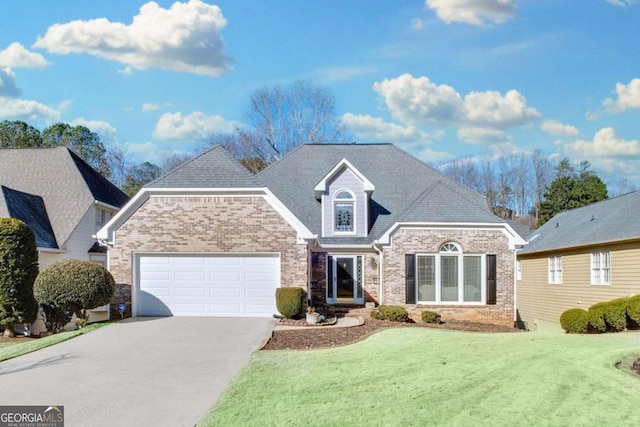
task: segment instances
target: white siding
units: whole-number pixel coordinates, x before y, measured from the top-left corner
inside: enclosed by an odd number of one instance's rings
[[[368,204],[367,196],[364,190],[364,183],[354,174],[348,168],[344,168],[329,181],[326,192],[322,195],[323,215],[323,236],[328,237],[335,237],[334,230],[333,201],[334,194],[341,189],[347,189],[352,191],[355,196],[355,207],[354,211],[355,223],[355,237],[366,237],[368,233],[367,202]],[[338,234],[339,237],[345,234]]]

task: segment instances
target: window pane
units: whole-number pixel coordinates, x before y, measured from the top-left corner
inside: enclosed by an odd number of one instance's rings
[[[441,256],[441,301],[458,301],[458,256]]]
[[[353,199],[352,195],[349,192],[345,191],[341,191],[334,197],[337,199]]]
[[[335,208],[335,227],[336,231],[353,231],[353,203],[336,203]]]
[[[435,257],[431,256],[420,256],[418,259],[418,301],[436,301],[435,288]]]
[[[481,302],[481,256],[464,256],[463,262],[464,264],[464,302]]]

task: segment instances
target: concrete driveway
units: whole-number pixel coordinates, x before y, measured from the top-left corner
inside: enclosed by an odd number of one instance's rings
[[[1,405],[64,405],[66,426],[193,426],[215,402],[264,339],[269,337],[276,320],[264,318],[216,318],[168,317],[164,318],[135,318],[112,324],[90,333],[39,351],[0,363]]]

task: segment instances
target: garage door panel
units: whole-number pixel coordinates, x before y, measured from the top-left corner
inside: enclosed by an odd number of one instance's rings
[[[198,256],[142,256],[138,257],[139,276],[137,292],[136,311],[137,315],[230,316],[255,316],[268,317],[277,312],[275,305],[275,290],[279,285],[280,260],[278,256]]]

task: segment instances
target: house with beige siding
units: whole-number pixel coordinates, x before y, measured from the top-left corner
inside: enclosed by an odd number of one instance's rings
[[[521,320],[532,324],[539,320],[558,322],[562,312],[570,308],[588,308],[594,303],[640,294],[640,223],[637,219],[640,214],[640,192],[633,192],[625,195],[609,199],[558,214],[529,236],[527,245],[517,253],[516,290],[518,315]]]
[[[58,260],[79,259],[97,263],[107,267],[106,249],[98,244],[95,234],[130,198],[66,147],[49,148],[0,148],[0,217],[12,217],[25,222],[34,232],[38,254],[38,261],[40,272]],[[109,306],[103,306],[90,311],[90,322],[109,319]],[[32,332],[37,333],[43,330],[40,320]]]
[[[492,214],[484,198],[391,144],[304,144],[254,176],[218,145],[144,187],[97,235],[108,248],[109,268],[119,285],[119,298],[131,307],[133,316],[270,316],[275,315],[275,289],[284,285],[304,288],[311,306],[334,305],[363,306],[367,303],[403,305],[415,314],[424,308],[440,312],[445,320],[454,318],[513,325],[515,313],[514,268],[516,251],[525,241],[506,221]]]

